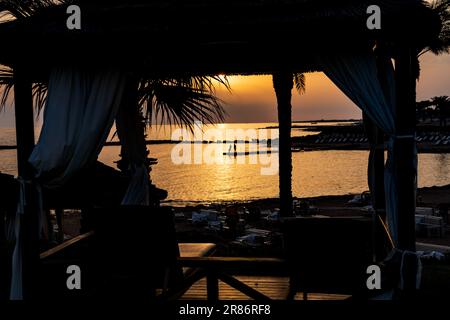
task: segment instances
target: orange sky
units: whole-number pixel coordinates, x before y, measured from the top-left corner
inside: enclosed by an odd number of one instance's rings
[[[277,122],[276,103],[271,76],[234,76],[228,77],[233,93],[228,93],[225,88],[218,88],[218,94],[227,104],[225,108],[228,114],[225,122]],[[362,114],[357,107],[337,89],[327,77],[321,73],[306,74],[306,94],[299,96],[297,92],[293,92],[293,120],[339,119],[360,118]],[[431,54],[427,54],[422,57],[421,65],[422,71],[420,80],[417,87],[418,100],[428,99],[433,96],[444,95],[450,96],[450,55],[435,56]],[[0,127],[14,127],[14,116],[9,107],[7,112],[0,112]]]
[[[218,90],[219,96],[228,103],[226,109],[228,114],[227,122],[277,122],[276,103],[272,83],[271,76],[233,76],[228,78],[233,91],[230,95],[224,88]],[[360,118],[362,112],[322,73],[311,73],[306,75],[306,94],[300,96],[297,92],[293,92],[293,120],[339,119]],[[428,99],[433,96],[444,95],[450,95],[450,55],[436,56],[427,53],[421,60],[422,74],[417,86],[418,100]]]

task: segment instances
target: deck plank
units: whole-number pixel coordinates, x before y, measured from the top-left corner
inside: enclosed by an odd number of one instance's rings
[[[182,258],[208,257],[211,256],[215,253],[217,247],[216,244],[210,243],[179,243],[178,245],[181,259]],[[182,270],[184,275],[186,276],[193,273],[196,269],[189,267],[183,267]]]
[[[274,300],[283,300],[287,297],[289,285],[289,277],[269,277],[247,276],[238,276],[237,279],[261,292],[263,294]],[[181,300],[207,300],[206,285],[206,279],[201,279],[192,286],[181,298]],[[250,298],[221,281],[219,281],[219,300],[252,300]],[[327,294],[315,293],[308,293],[308,300],[343,300],[348,298],[348,295]],[[298,293],[295,298],[297,300],[301,300],[303,297],[302,293]]]
[[[214,252],[216,249],[216,245],[212,243],[179,243],[180,256],[183,257],[189,258],[194,257],[200,257],[211,256]]]

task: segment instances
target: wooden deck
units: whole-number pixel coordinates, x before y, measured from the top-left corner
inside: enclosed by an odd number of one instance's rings
[[[288,294],[289,284],[289,277],[259,276],[235,276],[237,280],[254,289],[271,299],[276,300],[285,300]],[[216,245],[211,243],[179,243],[179,249],[181,258],[194,258],[211,256],[216,251]],[[202,278],[196,282],[181,296],[180,300],[207,300],[207,284],[206,278]],[[220,280],[219,281],[219,300],[252,300],[251,298]],[[93,235],[93,231],[79,236],[71,240],[57,246],[41,254],[40,259],[44,260],[51,256],[68,248],[75,244],[86,240]],[[308,293],[308,300],[343,300],[350,297],[347,295]],[[219,258],[219,260],[212,260],[207,262],[217,267],[228,263],[230,266],[237,262],[230,258]],[[187,275],[192,274],[196,269],[189,266],[183,268],[184,274]],[[296,300],[303,300],[303,293],[298,293],[295,297]],[[239,265],[244,266],[246,261],[242,258]],[[196,260],[197,264],[203,261]]]
[[[268,297],[274,300],[285,300],[288,294],[289,282],[289,277],[248,276],[237,276],[236,279],[257,290]],[[207,243],[196,244],[184,243],[179,244],[181,257],[194,257],[209,256],[213,254],[215,250],[215,245]],[[181,300],[207,300],[206,278],[202,278],[188,289],[181,298]],[[252,300],[248,296],[219,280],[219,300]],[[350,297],[347,295],[308,293],[308,300],[343,300]],[[297,301],[303,299],[303,293],[298,293],[295,298]],[[183,268],[185,272],[190,268]]]
[[[285,300],[288,294],[289,280],[287,277],[269,277],[247,276],[238,276],[237,279],[257,290],[274,300]],[[207,300],[206,283],[206,279],[204,278],[194,284],[181,298],[181,300]],[[223,282],[219,280],[219,300],[250,300],[252,299]],[[308,300],[343,300],[350,297],[347,295],[325,294],[313,293],[308,293]],[[295,298],[297,300],[303,300],[303,293],[298,293]]]

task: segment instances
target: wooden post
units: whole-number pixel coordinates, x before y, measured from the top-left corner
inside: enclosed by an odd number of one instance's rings
[[[384,134],[371,120],[364,112],[363,115],[365,131],[369,139],[371,149],[371,157],[368,170],[373,170],[374,172],[372,184],[372,202],[374,209],[382,215],[383,220],[385,220],[385,201],[384,178]]]
[[[219,280],[215,270],[208,272],[206,279],[207,279],[207,300],[210,301],[218,301],[219,299]]]
[[[384,165],[385,161],[384,154],[384,149],[380,148],[384,143],[384,134],[380,129],[376,128],[376,142],[377,148],[375,152],[373,162],[374,160],[375,178],[375,208],[374,208],[383,220],[386,221],[385,202],[384,174]]]
[[[372,152],[372,162],[374,173],[373,190],[374,188],[373,202],[374,200],[373,207],[375,211],[374,222],[374,240],[375,238],[374,249],[375,261],[380,261],[384,259],[390,250],[390,246],[386,235],[385,228],[387,224],[386,217],[386,212],[384,170],[385,165],[384,150],[381,146],[384,146],[384,133],[376,125],[372,124],[373,131],[371,132],[373,141],[377,147]],[[390,79],[390,76],[387,72],[387,65],[391,64],[390,58],[384,43],[377,43],[377,68],[378,76],[385,98],[389,101],[392,97],[392,91]]]
[[[369,138],[370,148],[368,171],[369,185],[374,213],[373,234],[373,247],[374,261],[381,261],[387,256],[387,239],[384,227],[382,223],[386,223],[385,199],[384,176],[384,134],[372,121],[365,113],[363,113],[364,125],[367,137]]]
[[[35,144],[34,129],[33,101],[32,96],[32,86],[31,81],[27,78],[27,74],[18,67],[14,69],[14,86],[15,108],[16,139],[17,147],[17,156],[18,176],[28,179],[32,177],[31,165],[27,162],[31,154]]]
[[[415,156],[415,145],[416,115],[415,108],[416,86],[416,80],[413,73],[412,63],[416,51],[405,46],[400,48],[396,60],[396,88],[397,92],[396,115],[397,138],[394,146],[397,158],[396,168],[398,177],[398,247],[402,250],[406,250],[415,251],[415,221],[417,172],[414,166]]]
[[[397,174],[398,220],[398,249],[411,251],[415,252],[416,248],[415,241],[415,221],[417,174],[414,164],[416,160],[415,147],[415,136],[416,116],[415,109],[416,87],[415,79],[412,67],[415,56],[415,50],[407,46],[403,46],[398,49],[396,61],[396,118],[397,138],[394,143],[395,157],[395,169]],[[416,287],[417,259],[414,255],[407,255],[402,262],[403,266],[400,271],[403,276],[403,282],[404,286],[400,297],[407,299],[414,297]]]
[[[282,216],[293,216],[292,191],[292,141],[291,137],[292,115],[292,108],[291,103],[293,84],[293,76],[291,72],[282,71],[273,74],[273,84],[277,99],[277,103],[279,126],[279,168],[280,212]]]
[[[18,173],[21,178],[28,181],[33,177],[32,166],[27,162],[35,145],[34,136],[34,121],[32,91],[32,83],[28,76],[25,68],[19,67],[15,67],[14,72],[15,119],[16,123],[17,155]],[[21,218],[21,224],[20,237],[22,245],[22,264],[23,298],[28,299],[36,296],[35,292],[36,288],[36,276],[39,260],[39,245],[38,222],[38,216],[36,208],[36,195],[32,185],[27,184],[25,189],[26,203],[24,215]]]
[[[389,252],[388,240],[383,223],[386,225],[386,209],[384,171],[385,165],[384,148],[380,148],[384,143],[384,133],[379,128],[375,128],[375,133],[377,149],[375,150],[372,161],[374,162],[374,186],[375,192],[373,209],[375,210],[374,223],[374,254],[375,262],[383,260]]]

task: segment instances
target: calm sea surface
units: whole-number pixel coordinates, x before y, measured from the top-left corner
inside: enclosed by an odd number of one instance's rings
[[[261,175],[261,164],[250,164],[248,155],[238,156],[239,160],[245,164],[236,163],[238,159],[222,154],[215,155],[223,160],[221,164],[191,164],[175,165],[171,159],[171,153],[176,144],[155,144],[149,146],[151,157],[157,158],[159,163],[153,167],[151,174],[152,180],[159,187],[169,191],[169,200],[182,203],[191,202],[210,202],[228,200],[244,200],[277,197],[278,191],[278,175]],[[367,190],[367,151],[318,151],[293,153],[293,192],[296,197],[307,197],[325,195],[337,195],[353,193],[360,193]],[[419,187],[450,184],[450,154],[419,154]],[[0,150],[0,171],[16,175],[17,171],[15,150]],[[231,129],[262,129],[277,125],[272,123],[260,123],[258,124],[223,124],[214,126],[221,132]],[[119,159],[119,147],[105,147],[100,155],[99,160],[107,164],[115,167],[114,161]],[[152,129],[149,133],[148,139],[161,140],[170,139],[172,130],[165,126],[159,126]],[[15,133],[13,128],[0,128],[0,145],[10,145],[15,144]],[[299,129],[292,129],[293,136],[299,136],[310,134]],[[206,148],[206,144],[201,147]]]

